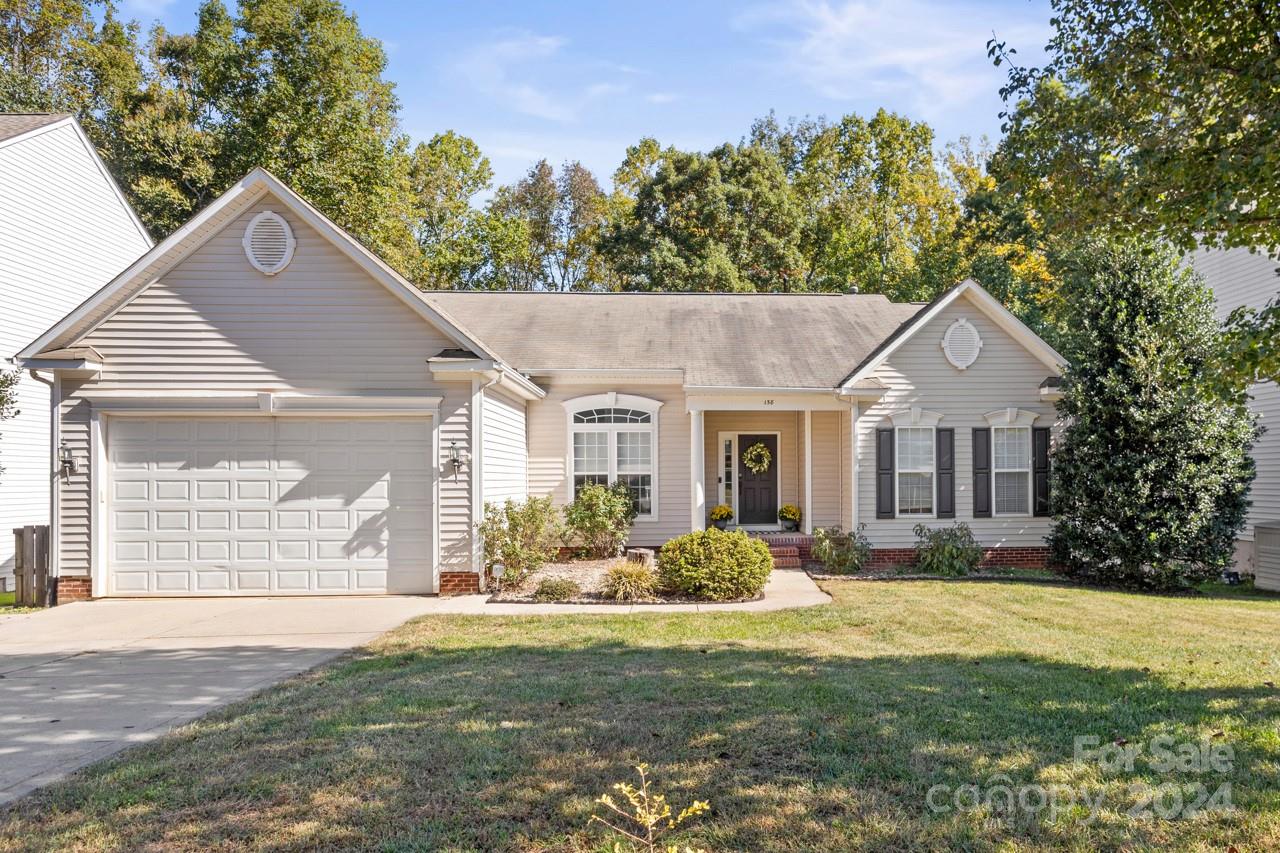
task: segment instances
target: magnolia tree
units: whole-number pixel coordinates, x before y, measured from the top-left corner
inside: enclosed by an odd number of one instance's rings
[[[1171,588],[1209,579],[1231,563],[1236,537],[1245,521],[1254,467],[1248,451],[1257,434],[1256,420],[1236,397],[1219,394],[1211,369],[1222,343],[1210,292],[1171,249],[1133,241],[1093,240],[1075,251],[1064,262],[1063,292],[1067,317],[1067,367],[1059,410],[1066,424],[1054,457],[1053,490],[1056,525],[1050,541],[1055,558],[1072,575],[1091,582],[1149,588]]]

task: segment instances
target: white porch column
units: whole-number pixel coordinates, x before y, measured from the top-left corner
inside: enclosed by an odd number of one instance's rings
[[[813,527],[812,519],[813,493],[812,483],[814,474],[812,444],[812,409],[805,409],[803,425],[804,457],[804,475],[805,479],[804,494],[803,524],[802,531],[806,534],[811,534]]]
[[[860,409],[860,403],[855,400],[850,409],[850,442],[851,454],[849,462],[850,470],[850,493],[851,499],[850,510],[850,531],[857,531],[858,517],[857,508],[858,504],[859,444],[858,422]]]
[[[692,409],[690,413],[690,433],[691,531],[704,530],[706,509],[704,448],[704,412],[700,409]]]

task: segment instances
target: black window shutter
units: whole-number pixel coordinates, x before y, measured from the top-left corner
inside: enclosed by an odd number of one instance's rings
[[[954,430],[949,428],[936,430],[936,468],[938,481],[937,486],[937,518],[955,518],[954,434]]]
[[[972,432],[973,452],[973,518],[992,518],[991,483],[991,436],[989,428],[974,428]]]
[[[1033,445],[1033,516],[1047,516],[1051,515],[1050,506],[1050,428],[1037,427],[1032,429]]]
[[[876,429],[876,518],[894,518],[894,429]]]

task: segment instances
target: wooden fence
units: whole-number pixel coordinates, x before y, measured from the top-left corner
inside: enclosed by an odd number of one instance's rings
[[[13,529],[15,540],[15,604],[19,606],[52,606],[53,588],[49,578],[49,527],[45,525],[30,525]]]

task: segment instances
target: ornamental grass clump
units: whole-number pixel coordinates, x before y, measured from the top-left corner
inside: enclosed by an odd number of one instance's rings
[[[740,531],[728,532],[710,528],[673,538],[663,546],[658,556],[659,578],[664,591],[705,600],[719,601],[754,598],[761,594],[773,567],[773,559],[766,544]]]
[[[541,602],[557,602],[573,600],[581,597],[582,591],[580,585],[571,579],[563,578],[546,578],[539,583],[534,593],[534,600]]]
[[[624,561],[610,568],[602,584],[601,591],[604,597],[618,601],[649,601],[657,598],[658,578],[653,569],[639,562]]]

